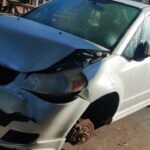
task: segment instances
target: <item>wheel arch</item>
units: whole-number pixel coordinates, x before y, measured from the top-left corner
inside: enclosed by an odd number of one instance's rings
[[[106,124],[108,124],[112,122],[112,119],[116,112],[118,108],[120,99],[119,94],[116,92],[113,92],[109,93],[99,98],[90,104],[89,106],[86,110],[82,115],[81,118],[87,119],[88,117],[94,124],[95,128],[98,128]]]

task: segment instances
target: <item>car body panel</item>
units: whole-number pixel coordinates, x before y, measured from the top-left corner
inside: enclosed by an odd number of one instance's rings
[[[91,103],[108,94],[114,92],[118,94],[119,98],[119,106],[113,118],[113,122],[132,113],[150,104],[150,98],[149,100],[150,90],[149,82],[150,68],[149,70],[150,61],[149,57],[140,62],[132,60],[129,61],[122,56],[122,52],[127,46],[129,42],[139,27],[144,22],[145,16],[150,10],[147,6],[135,2],[116,0],[118,2],[126,4],[143,9],[141,13],[129,29],[113,52],[108,54],[106,56],[82,69],[81,73],[86,77],[88,85],[81,91],[81,93],[70,102],[66,103],[56,103],[48,102],[40,98],[33,93],[23,89],[22,86],[28,74],[34,71],[42,70],[46,69],[73,52],[77,49],[100,50],[108,50],[87,40],[86,40],[64,32],[30,20],[16,17],[0,17],[0,41],[2,52],[0,49],[0,65],[19,71],[19,75],[9,84],[0,86],[0,111],[0,115],[5,117],[7,121],[5,123],[2,119],[0,123],[0,145],[11,148],[16,148],[20,150],[34,149],[35,150],[42,150],[47,149],[60,150],[69,131]],[[39,134],[39,138],[32,143],[26,144],[19,144],[2,140],[10,130],[32,134]],[[11,117],[17,114],[17,117]],[[145,76],[145,72],[147,72],[147,76]],[[17,37],[18,42],[15,42]]]
[[[15,17],[1,16],[0,19],[1,24],[0,25],[0,42],[1,48],[4,51],[0,51],[0,64],[22,72],[27,72],[41,70],[45,69],[51,66],[68,55],[70,54],[77,49],[84,49],[99,50],[104,49],[104,48],[86,40],[77,37],[59,30],[52,28],[49,27],[45,25],[35,22],[22,18]],[[13,42],[17,40],[17,43]]]

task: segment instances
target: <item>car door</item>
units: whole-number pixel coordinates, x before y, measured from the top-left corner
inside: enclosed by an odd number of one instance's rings
[[[147,69],[150,59],[150,58],[136,59],[135,58],[135,53],[139,44],[141,43],[143,35],[143,24],[141,24],[131,40],[122,54],[122,58],[123,56],[126,62],[124,66],[120,71],[121,77],[123,81],[124,93],[122,104],[120,108],[122,110],[127,109],[140,103],[146,98],[147,92],[148,91],[150,87],[150,82],[149,84],[147,83],[148,77],[149,76],[150,78],[150,70]]]
[[[144,99],[146,99],[150,98],[150,57],[146,57],[148,58],[144,58],[146,59],[144,60],[146,65],[145,67],[146,69],[145,74],[143,80],[142,78],[144,85],[143,83],[142,88],[144,92],[144,95],[145,93]],[[143,34],[141,38],[141,40],[143,43],[147,41],[148,42],[150,42],[150,15],[149,15],[146,17],[145,18],[143,29]]]

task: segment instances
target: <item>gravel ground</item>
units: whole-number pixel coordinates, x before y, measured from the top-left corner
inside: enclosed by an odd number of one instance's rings
[[[82,145],[76,146],[72,146],[69,144],[65,144],[64,149],[67,150],[150,150],[150,107],[148,107],[146,108],[133,114],[108,126],[105,126],[96,130],[92,138],[86,143]]]

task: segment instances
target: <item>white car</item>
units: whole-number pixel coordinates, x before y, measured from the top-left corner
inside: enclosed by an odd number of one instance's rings
[[[20,17],[4,16],[0,15],[0,146],[10,148],[14,148],[20,150],[60,150],[65,141],[75,144],[84,143],[91,137],[94,129],[122,118],[140,109],[150,105],[150,28],[150,6],[127,0],[77,0],[73,1],[67,0],[53,0]]]

